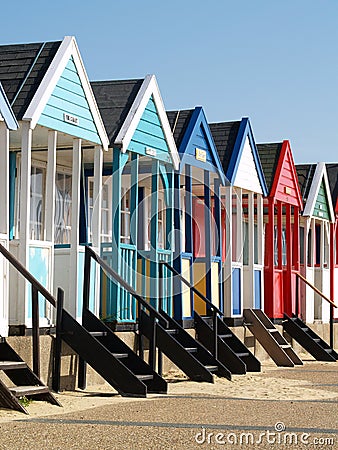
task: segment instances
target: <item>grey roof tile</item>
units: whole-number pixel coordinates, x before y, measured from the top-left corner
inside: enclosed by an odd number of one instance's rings
[[[142,79],[135,79],[133,80],[125,80],[101,81],[91,82],[91,84],[96,100],[99,109],[110,141],[110,145],[113,145],[120,129],[126,118],[129,111],[144,80]]]
[[[331,164],[326,164],[326,166],[328,177],[329,184],[332,198],[333,206],[335,207],[337,201],[338,193],[338,163],[329,163]]]
[[[225,173],[228,172],[227,171],[235,143],[238,133],[241,121],[234,121],[230,122],[216,123],[209,124],[212,135]]]
[[[316,168],[316,164],[297,164],[296,168],[298,179],[300,190],[301,193],[303,198],[303,202],[307,200],[311,185],[314,175]]]
[[[167,114],[170,126],[173,133],[178,150],[181,143],[186,130],[189,123],[194,110],[192,109],[190,110],[167,111]]]
[[[0,46],[0,79],[9,101],[17,118],[21,120],[53,59],[62,41],[55,42],[5,45]]]
[[[278,163],[282,146],[282,141],[277,143],[271,143],[257,144],[257,148],[268,189],[269,193],[271,190]]]

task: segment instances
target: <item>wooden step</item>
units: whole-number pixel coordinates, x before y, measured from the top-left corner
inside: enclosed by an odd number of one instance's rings
[[[103,337],[108,335],[108,333],[107,332],[97,331],[91,331],[89,332],[91,336],[96,337]]]
[[[5,370],[23,369],[27,368],[27,364],[25,362],[21,361],[0,361],[0,370],[7,371]]]
[[[169,334],[172,335],[178,334],[178,330],[176,329],[168,329],[164,330]]]
[[[301,327],[302,330],[306,332],[310,329],[307,327]]]
[[[289,344],[280,344],[280,346],[281,348],[286,349],[291,348],[291,345]]]
[[[46,386],[18,386],[14,387],[8,388],[15,397],[29,396],[47,393],[49,393],[49,388]]]
[[[235,354],[237,355],[235,356],[238,356],[240,358],[249,356],[249,352],[240,352]]]
[[[222,339],[225,339],[233,337],[233,335],[231,334],[226,334],[222,335],[220,335],[218,336]]]
[[[145,374],[141,375],[136,375],[136,376],[140,381],[151,380],[153,379],[153,375],[151,374]]]
[[[271,329],[266,329],[271,333],[275,333],[279,331],[275,328],[269,328]]]
[[[197,347],[188,347],[184,349],[186,350],[186,351],[190,353],[193,353],[197,352]]]
[[[205,368],[210,372],[214,372],[218,370],[219,369],[218,366],[210,365],[206,365]]]
[[[118,359],[128,358],[129,354],[128,356],[128,353],[112,353],[113,356]]]

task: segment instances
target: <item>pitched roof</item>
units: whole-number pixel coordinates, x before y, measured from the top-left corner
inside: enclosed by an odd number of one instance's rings
[[[332,199],[333,205],[336,205],[338,194],[338,163],[329,163],[331,164],[326,164],[327,173]]]
[[[51,42],[24,44],[4,45],[0,46],[0,81],[2,85],[14,112],[18,120],[22,118],[53,59],[62,41]]]
[[[228,168],[232,153],[236,141],[241,121],[232,121],[234,122],[213,123],[209,125],[223,168],[226,174]]]
[[[114,143],[119,131],[125,120],[140,88],[144,80],[142,79],[135,79],[131,80],[101,81],[91,82],[91,84],[99,110],[103,120],[109,139],[111,145]]]
[[[193,109],[189,110],[167,111],[167,114],[170,126],[173,133],[177,148],[179,148],[186,130],[189,124],[192,115],[194,111]]]
[[[298,164],[300,165],[296,165],[296,168],[298,179],[300,189],[304,202],[307,200],[311,186],[312,182],[316,169],[316,164]]]
[[[278,142],[280,143],[275,143],[257,144],[257,148],[259,155],[264,174],[267,186],[270,193],[272,187],[282,147],[282,142]]]

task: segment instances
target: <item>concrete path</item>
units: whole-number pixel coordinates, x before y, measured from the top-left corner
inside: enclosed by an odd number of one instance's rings
[[[329,449],[338,448],[338,363],[319,363],[310,361],[303,366],[290,369],[281,369],[273,366],[265,367],[262,373],[234,377],[233,383],[217,379],[215,384],[193,383],[186,381],[170,383],[169,396],[151,396],[147,399],[138,400],[125,399],[110,393],[91,388],[81,395],[81,409],[67,412],[67,406],[50,415],[51,409],[47,405],[37,415],[32,404],[32,414],[28,416],[13,414],[0,423],[0,449],[20,450],[61,449],[101,450],[106,449],[195,449],[242,448],[255,449],[304,448]],[[57,397],[62,401],[68,394],[62,394]],[[102,403],[96,406],[95,402],[98,397]]]

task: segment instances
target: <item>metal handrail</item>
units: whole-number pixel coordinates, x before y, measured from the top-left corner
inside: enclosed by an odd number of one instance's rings
[[[39,292],[52,306],[56,307],[57,303],[55,298],[50,293],[16,258],[0,243],[0,253],[8,260],[11,265],[13,265],[24,278],[31,283],[32,293],[32,337],[33,343],[32,347],[33,365],[33,372],[40,378],[40,359],[39,328],[39,302],[38,298]]]
[[[32,275],[1,243],[0,245],[0,251],[3,255],[32,285],[56,308],[56,300],[50,292]]]
[[[319,295],[325,300],[332,306],[336,308],[338,308],[338,305],[337,305],[323,293],[311,283],[303,276],[299,273],[297,272],[294,274],[298,277],[306,284],[310,287]]]
[[[210,308],[216,310],[217,313],[223,317],[224,315],[222,311],[218,308],[203,294],[185,278],[175,269],[169,264],[165,261],[160,261],[159,264],[166,266],[169,270],[177,276],[178,276],[180,280],[205,302]]]
[[[85,248],[85,259],[86,255],[95,260],[102,268],[106,272],[128,292],[146,309],[152,314],[167,327],[168,325],[168,321],[138,293],[115,271],[91,248],[87,246]],[[88,298],[84,298],[84,306],[88,308],[89,304],[89,294]],[[88,289],[85,285],[84,295],[89,293]],[[85,281],[88,280],[89,282],[89,277],[85,275]],[[86,274],[89,275],[90,271]]]
[[[86,246],[85,249],[84,284],[83,295],[83,310],[89,307],[90,285],[90,272],[91,259],[94,259],[106,273],[110,276],[131,295],[137,300],[138,309],[139,335],[139,354],[144,359],[142,337],[142,307],[148,311],[152,326],[151,336],[149,340],[149,364],[155,371],[156,361],[156,320],[167,329],[170,323],[149,303],[139,294],[116,272],[101,258],[97,254],[92,248]]]
[[[201,298],[210,309],[212,309],[213,317],[213,356],[218,360],[218,333],[217,314],[224,318],[223,312],[218,308],[203,294],[194,286],[178,272],[178,271],[165,261],[159,261],[159,275],[160,288],[162,283],[163,275],[163,265],[169,270],[176,276],[195,294]],[[162,301],[162,293],[160,289],[160,301]]]
[[[311,283],[302,275],[298,272],[295,272],[296,278],[296,315],[298,318],[299,310],[299,279],[301,280],[311,288],[315,292],[319,295],[330,304],[330,333],[329,331],[330,337],[330,347],[333,348],[334,346],[334,317],[333,308],[338,308],[338,305],[337,305],[323,293]]]

